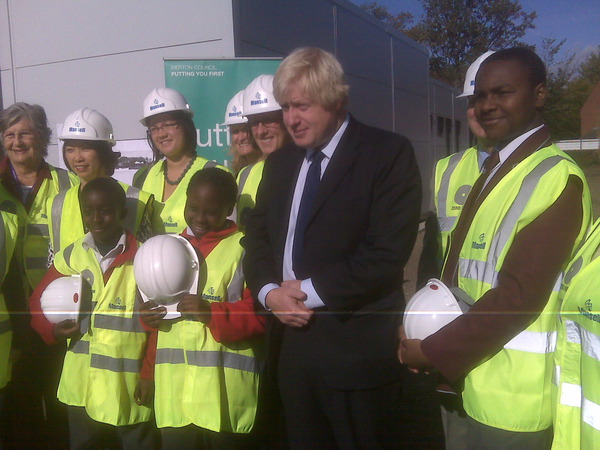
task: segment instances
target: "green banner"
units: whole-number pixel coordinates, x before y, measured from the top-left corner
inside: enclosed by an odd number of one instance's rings
[[[281,60],[277,59],[255,59],[242,58],[238,59],[165,60],[165,83],[167,87],[172,88],[182,93],[186,98],[194,112],[194,120],[197,130],[197,150],[199,155],[222,164],[228,165],[230,157],[228,153],[230,144],[230,139],[228,127],[223,125],[226,106],[229,101],[238,91],[243,89],[256,77],[261,74],[274,74]]]

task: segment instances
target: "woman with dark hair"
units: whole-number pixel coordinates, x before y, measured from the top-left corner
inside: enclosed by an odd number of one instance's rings
[[[197,155],[196,150],[197,133],[193,118],[194,113],[181,93],[169,88],[156,88],[144,99],[142,124],[147,127],[147,139],[153,151],[155,163],[152,167],[140,169],[134,178],[134,185],[154,195],[157,202],[157,210],[160,220],[154,223],[154,228],[161,232],[178,233],[184,230],[186,226],[183,214],[186,198],[186,189],[193,174],[206,167],[218,167],[227,171],[226,168]]]
[[[47,212],[51,242],[51,255],[62,249],[86,234],[79,204],[79,192],[88,182],[101,177],[111,177],[116,169],[120,153],[112,150],[115,143],[112,125],[106,117],[97,111],[89,108],[83,108],[72,113],[65,119],[59,140],[63,141],[62,149],[64,162],[69,169],[79,177],[80,184],[50,199],[47,204]],[[152,195],[125,183],[119,182],[126,194],[126,206],[127,214],[123,223],[124,227],[142,243],[152,235],[152,216],[154,208],[154,199]]]
[[[2,111],[0,118],[0,139],[7,154],[0,164],[0,181],[9,192],[23,204],[28,214],[23,245],[23,263],[30,290],[34,288],[44,275],[47,269],[47,262],[49,235],[45,206],[48,199],[67,190],[77,183],[77,178],[63,169],[53,167],[43,160],[48,154],[47,149],[52,131],[48,126],[46,114],[42,106],[23,103],[16,103]]]

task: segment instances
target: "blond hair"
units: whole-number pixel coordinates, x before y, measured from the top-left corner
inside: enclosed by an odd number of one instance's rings
[[[335,109],[339,106],[345,108],[348,102],[349,86],[345,83],[343,68],[334,55],[322,49],[313,47],[302,47],[294,50],[284,59],[275,74],[273,83],[275,100],[280,104],[285,104],[292,84],[296,84],[312,101],[329,110]]]

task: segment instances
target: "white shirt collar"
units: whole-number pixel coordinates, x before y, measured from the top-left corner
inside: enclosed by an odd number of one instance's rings
[[[500,150],[499,151],[499,155],[500,165],[502,165],[511,154],[528,138],[544,126],[543,124],[539,126],[524,133],[516,138]]]
[[[125,230],[121,236],[115,247],[108,252],[104,256],[99,252],[96,244],[90,232],[87,233],[83,239],[82,246],[86,251],[90,249],[93,250],[96,257],[101,268],[103,273],[108,269],[117,256],[125,252],[126,242],[126,235]]]
[[[331,158],[341,139],[349,123],[349,116],[347,113],[346,116],[340,127],[338,129],[329,142],[321,151],[327,159],[331,159]],[[306,156],[307,159],[310,159],[310,157],[315,151],[315,149],[307,149]]]

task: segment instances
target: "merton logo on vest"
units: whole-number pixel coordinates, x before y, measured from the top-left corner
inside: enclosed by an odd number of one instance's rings
[[[488,243],[484,242],[485,237],[485,233],[481,233],[478,238],[479,238],[479,242],[473,241],[472,244],[472,248],[475,249],[480,250],[484,250],[486,246],[486,244]]]

